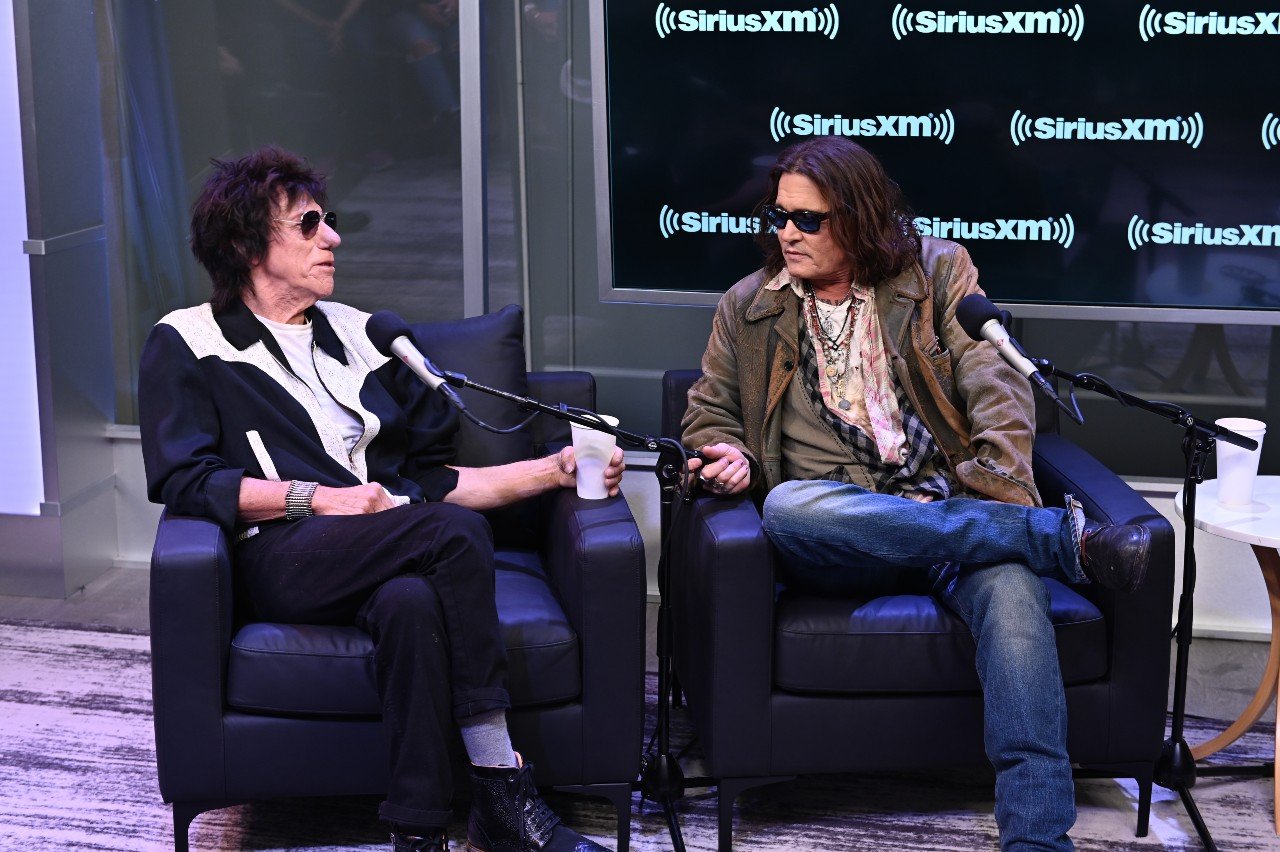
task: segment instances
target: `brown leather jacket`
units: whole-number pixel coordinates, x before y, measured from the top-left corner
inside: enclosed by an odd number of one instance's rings
[[[1028,381],[1000,358],[992,344],[972,341],[955,320],[955,304],[966,295],[983,292],[977,282],[977,271],[965,249],[954,242],[925,237],[919,262],[897,277],[875,285],[876,304],[891,366],[962,486],[978,495],[1007,503],[1037,506],[1042,504],[1032,478],[1031,458],[1034,429],[1033,397]],[[704,376],[692,386],[682,426],[684,443],[692,449],[723,441],[741,448],[751,462],[754,495],[759,499],[782,480],[780,406],[798,365],[799,302],[789,288],[768,292],[763,269],[737,282],[719,301],[702,367]]]

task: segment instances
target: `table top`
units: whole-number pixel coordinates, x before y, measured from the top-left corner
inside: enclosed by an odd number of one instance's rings
[[[1280,548],[1280,476],[1260,476],[1256,479],[1252,503],[1247,506],[1224,506],[1218,502],[1218,483],[1216,479],[1206,481],[1196,487],[1195,528],[1217,536],[1246,543]],[[1175,500],[1175,511],[1182,517],[1182,489],[1178,490]]]

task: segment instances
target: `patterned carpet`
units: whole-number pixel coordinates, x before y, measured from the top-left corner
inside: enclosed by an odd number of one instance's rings
[[[160,800],[155,781],[147,637],[131,634],[57,628],[27,623],[0,623],[0,850],[171,850],[171,812]],[[734,848],[745,850],[966,850],[999,848],[991,809],[991,778],[958,772],[808,777],[747,793],[739,802]],[[384,850],[389,848],[374,818],[376,797],[272,801],[199,816],[190,834],[194,850]],[[1080,850],[1200,849],[1199,842],[1175,794],[1157,787],[1150,836],[1133,838],[1136,792],[1128,782],[1089,780],[1078,782],[1079,819],[1073,835]],[[1201,778],[1195,789],[1196,800],[1222,849],[1280,849],[1271,821],[1272,787],[1270,780],[1251,778]],[[679,806],[686,844],[691,851],[715,849],[715,804],[713,792],[697,790]],[[612,813],[608,805],[579,797],[556,795],[551,801],[566,821],[612,847]],[[672,848],[660,810],[637,799],[632,812],[632,848],[642,852]],[[1260,727],[1216,759],[1221,763],[1271,758],[1272,730]],[[1188,741],[1199,742],[1222,725],[1208,720],[1188,720]]]

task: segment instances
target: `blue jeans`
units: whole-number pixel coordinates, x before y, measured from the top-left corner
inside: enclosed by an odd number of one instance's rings
[[[1024,507],[963,498],[923,504],[904,498],[874,493],[857,486],[824,481],[792,481],[773,488],[764,505],[764,530],[781,554],[787,576],[802,585],[826,593],[869,593],[901,591],[904,582],[916,576],[967,623],[976,643],[976,665],[984,696],[985,751],[996,772],[996,817],[1004,850],[1072,850],[1067,833],[1075,820],[1074,788],[1066,746],[1067,713],[1046,588],[1037,575],[1080,582],[1084,579],[1066,510]]]

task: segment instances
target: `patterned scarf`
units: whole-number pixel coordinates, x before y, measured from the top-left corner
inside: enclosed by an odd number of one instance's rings
[[[800,374],[812,408],[818,415],[853,452],[870,476],[877,492],[904,496],[925,495],[941,500],[950,497],[953,491],[944,462],[938,457],[932,469],[926,469],[926,463],[937,456],[936,444],[921,419],[912,408],[904,392],[894,380],[895,408],[902,413],[907,452],[901,460],[885,461],[880,458],[877,448],[863,430],[838,416],[841,412],[832,408],[818,390],[823,371],[818,366],[819,351],[807,330],[802,328],[800,346]],[[851,482],[853,478],[840,466],[828,478],[836,481]]]

